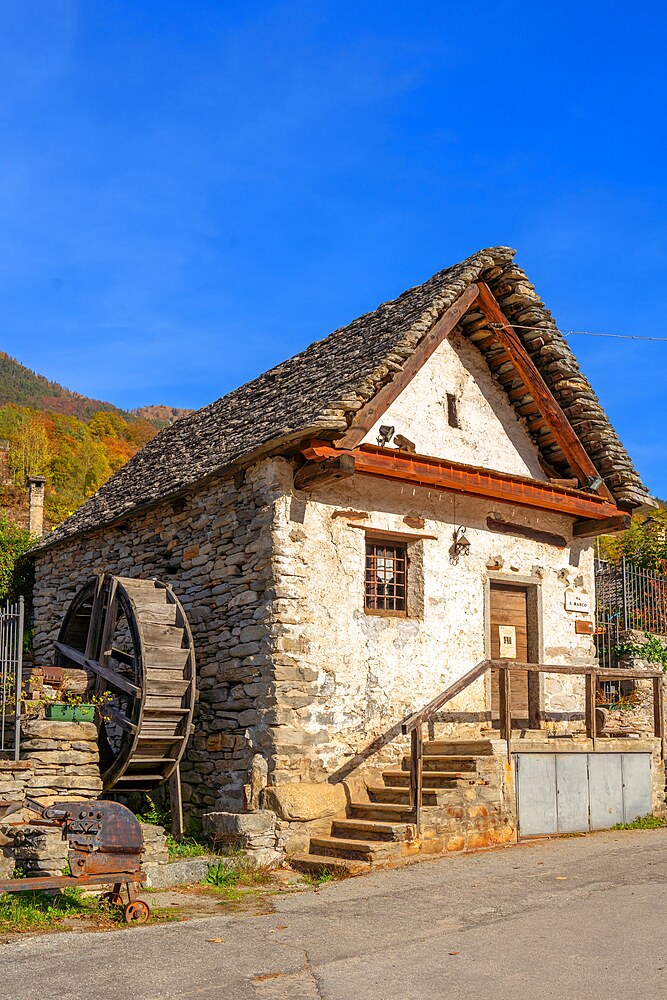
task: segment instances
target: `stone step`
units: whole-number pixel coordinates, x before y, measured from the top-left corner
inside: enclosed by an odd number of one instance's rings
[[[396,823],[364,819],[347,818],[343,819],[333,819],[332,824],[332,836],[350,837],[354,838],[360,835],[369,840],[378,841],[401,841],[414,838],[414,829],[412,825],[400,821]]]
[[[452,772],[422,771],[422,787],[428,789],[453,788],[468,786],[476,783],[476,777],[469,772]],[[383,780],[387,786],[409,787],[410,775],[408,771],[403,770],[382,771]]]
[[[412,810],[409,804],[386,802],[352,802],[349,806],[350,818],[368,820],[376,820],[394,823],[400,823],[407,820],[412,814]]]
[[[474,774],[477,770],[477,762],[476,758],[472,756],[424,754],[422,761],[422,770],[436,771],[445,772],[449,771],[456,772],[470,772]],[[410,770],[410,755],[405,755],[402,759],[402,766],[404,770]]]
[[[379,858],[387,858],[400,855],[400,843],[393,841],[362,840],[322,835],[310,837],[310,851],[319,856],[359,860],[371,863]]]
[[[424,753],[439,755],[454,756],[460,755],[467,756],[478,756],[491,755],[493,752],[493,745],[492,740],[472,740],[466,741],[444,740],[438,740],[426,741],[424,744]]]
[[[367,789],[372,804],[378,803],[405,805],[409,805],[409,788],[400,786],[390,787],[383,785],[371,785]],[[422,790],[422,806],[434,806],[445,804],[453,792],[449,789],[440,789]]]
[[[307,873],[318,877],[327,872],[333,875],[342,877],[358,875],[368,872],[370,868],[370,862],[364,861],[357,858],[350,858],[312,854],[300,854],[289,857],[288,862],[291,868],[297,871]]]

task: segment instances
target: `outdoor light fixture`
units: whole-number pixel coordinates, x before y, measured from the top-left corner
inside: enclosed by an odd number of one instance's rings
[[[380,447],[385,447],[389,442],[393,436],[395,431],[395,426],[381,425],[378,433],[377,442]]]
[[[588,478],[587,483],[587,489],[591,491],[597,491],[603,483],[603,478],[598,475],[593,477]]]
[[[463,526],[459,526],[454,532],[453,539],[454,540],[453,549],[454,557],[468,556],[471,545],[470,541],[467,538],[465,533],[467,529]]]

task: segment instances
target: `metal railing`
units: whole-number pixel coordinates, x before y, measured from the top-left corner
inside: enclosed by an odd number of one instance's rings
[[[14,760],[18,760],[20,755],[20,724],[22,677],[23,636],[24,628],[24,600],[21,596],[16,603],[0,606],[0,752],[13,751]]]
[[[511,708],[511,673],[517,671],[577,675],[585,677],[585,717],[587,738],[591,739],[595,751],[597,744],[596,692],[601,680],[652,679],[654,736],[661,741],[661,757],[665,757],[665,729],[662,678],[663,670],[650,668],[627,670],[564,664],[544,664],[499,660],[483,660],[420,710],[403,721],[401,729],[403,734],[411,736],[409,792],[409,803],[414,819],[417,835],[420,835],[423,779],[423,725],[429,722],[445,704],[461,693],[471,684],[493,669],[499,671],[499,724],[500,736],[506,743],[508,761],[511,760],[512,713]]]
[[[644,569],[636,566],[623,557],[617,565],[598,560],[595,569],[596,595],[596,641],[598,656],[603,667],[615,667],[618,663],[616,650],[622,632],[633,630],[667,636],[667,576],[656,571]]]

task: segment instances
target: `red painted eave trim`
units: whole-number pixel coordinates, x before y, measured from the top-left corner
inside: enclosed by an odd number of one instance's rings
[[[426,456],[386,449],[368,444],[343,452],[326,441],[314,440],[301,451],[307,459],[317,462],[346,453],[355,458],[355,473],[406,482],[425,487],[461,493],[537,509],[545,509],[576,518],[606,519],[623,513],[615,506],[600,495],[528,478]]]

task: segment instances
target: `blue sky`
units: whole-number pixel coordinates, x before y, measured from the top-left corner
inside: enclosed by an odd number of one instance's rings
[[[29,366],[72,388],[126,407],[158,402],[197,408],[358,315],[483,246],[511,244],[562,328],[667,337],[667,224],[665,14],[663,4],[477,2],[262,2],[226,0],[25,0],[0,5],[0,346]],[[648,484],[658,495],[667,496],[665,421],[667,345],[575,337],[571,343]]]

